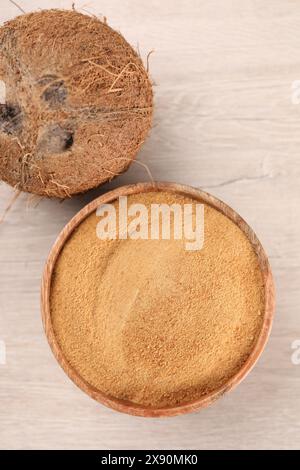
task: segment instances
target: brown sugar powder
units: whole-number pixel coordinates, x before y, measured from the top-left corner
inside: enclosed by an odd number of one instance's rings
[[[83,379],[107,395],[155,408],[179,404],[195,400],[225,384],[244,364],[254,347],[262,326],[264,311],[264,286],[257,256],[247,237],[232,221],[212,207],[205,205],[205,237],[203,249],[196,251],[187,251],[182,240],[101,240],[95,235],[99,219],[95,212],[83,221],[65,245],[57,261],[51,288],[51,318],[57,341],[66,359]],[[194,200],[167,192],[130,195],[127,203],[143,203],[149,208],[152,203],[197,204]]]

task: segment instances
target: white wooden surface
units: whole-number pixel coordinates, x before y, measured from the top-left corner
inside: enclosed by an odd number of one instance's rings
[[[121,0],[77,0],[76,6],[107,17],[110,24],[122,32],[133,45],[138,45],[143,58],[152,48],[151,69],[156,85],[155,127],[139,158],[149,165],[155,179],[175,181],[201,187],[215,194],[240,212],[254,228],[269,253],[277,285],[277,308],[275,324],[267,349],[255,369],[240,387],[212,407],[197,414],[164,420],[145,420],[115,413],[93,402],[67,379],[53,358],[42,330],[39,305],[40,279],[47,253],[60,230],[76,211],[101,192],[125,183],[147,180],[147,173],[137,164],[129,172],[102,189],[60,204],[56,201],[43,200],[38,207],[26,209],[27,196],[21,196],[0,228],[0,340],[6,343],[7,363],[0,366],[0,448],[19,449],[119,449],[195,449],[300,448],[300,367],[291,363],[291,343],[300,337],[300,106],[292,103],[292,83],[300,78],[300,3],[293,0]],[[51,7],[71,7],[71,1],[18,0],[24,10]],[[19,11],[7,0],[0,2],[0,21],[13,17]],[[6,207],[12,191],[2,183],[0,187],[0,212]]]

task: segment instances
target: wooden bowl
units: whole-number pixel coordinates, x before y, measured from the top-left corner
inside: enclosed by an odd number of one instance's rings
[[[77,213],[61,232],[54,245],[47,260],[43,276],[41,296],[41,305],[43,324],[49,344],[58,362],[73,382],[82,390],[95,400],[115,410],[133,415],[145,417],[169,417],[199,410],[211,404],[227,392],[231,390],[243,380],[253,367],[261,354],[267,341],[271,328],[275,305],[274,284],[270,266],[265,251],[253,231],[238,214],[224,203],[213,196],[203,191],[175,183],[155,182],[157,183],[140,183],[121,187],[105,194],[94,200]],[[263,323],[259,337],[252,352],[240,370],[221,387],[195,401],[175,406],[156,409],[141,406],[115,398],[106,395],[89,384],[70,366],[58,344],[52,327],[50,307],[50,297],[51,281],[55,265],[59,255],[66,242],[76,227],[102,204],[111,202],[122,196],[155,191],[165,191],[183,195],[205,203],[218,210],[234,222],[245,234],[251,243],[257,255],[263,277],[265,293],[265,307]]]

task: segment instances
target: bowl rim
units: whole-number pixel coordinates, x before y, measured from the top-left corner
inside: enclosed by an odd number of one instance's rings
[[[66,225],[61,231],[51,249],[45,265],[41,288],[41,308],[42,320],[47,340],[58,363],[73,382],[84,392],[98,402],[114,410],[136,416],[145,417],[169,417],[188,413],[203,409],[234,388],[245,378],[255,365],[263,351],[270,334],[275,308],[275,288],[271,268],[266,254],[260,242],[252,229],[236,211],[214,196],[200,189],[176,183],[166,182],[151,182],[149,183],[138,183],[122,186],[101,195],[82,208]],[[255,345],[247,360],[234,376],[219,388],[191,402],[168,407],[152,408],[139,405],[107,395],[94,387],[84,379],[80,375],[69,363],[65,357],[56,339],[51,320],[50,299],[52,277],[56,262],[65,244],[77,227],[102,204],[113,202],[121,196],[148,192],[169,192],[186,196],[208,205],[222,213],[236,224],[245,234],[253,247],[258,259],[263,278],[265,297],[265,308],[263,322],[259,336]]]

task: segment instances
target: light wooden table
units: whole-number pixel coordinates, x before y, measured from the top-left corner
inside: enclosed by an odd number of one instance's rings
[[[195,449],[300,448],[300,365],[293,365],[291,344],[300,337],[300,106],[297,93],[292,91],[293,82],[300,79],[300,3],[293,0],[184,0],[109,0],[93,1],[83,0],[76,3],[92,13],[107,15],[110,24],[121,31],[134,46],[138,44],[143,58],[152,48],[151,71],[156,83],[155,127],[139,158],[147,163],[156,179],[177,181],[203,188],[221,198],[239,212],[254,228],[270,256],[277,285],[277,313],[271,339],[258,365],[241,386],[212,407],[197,414],[165,420],[145,420],[118,414],[93,402],[68,380],[53,358],[42,330],[39,305],[40,279],[47,254],[60,229],[86,203],[102,192],[124,183],[148,180],[144,169],[134,164],[128,173],[102,189],[60,204],[53,200],[43,200],[37,208],[26,208],[27,195],[20,197],[0,227],[0,340],[6,344],[6,365],[0,365],[0,448],[55,449],[141,449]],[[71,1],[18,0],[25,10],[49,7],[71,7]],[[6,20],[18,13],[18,9],[7,0],[0,3],[0,20]],[[13,191],[2,183],[0,209],[2,214]]]

